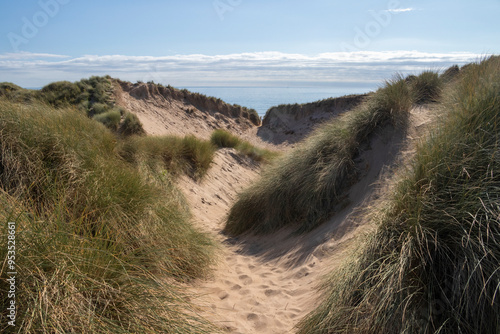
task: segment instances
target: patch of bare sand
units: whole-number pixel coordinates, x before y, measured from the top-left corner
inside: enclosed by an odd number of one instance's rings
[[[212,167],[201,183],[197,183],[187,177],[182,179],[180,185],[190,204],[196,222],[204,231],[209,231],[222,243],[221,258],[211,278],[196,283],[195,290],[200,297],[204,311],[202,315],[229,333],[293,333],[295,325],[318,305],[321,296],[316,288],[324,276],[341,263],[360,232],[366,230],[369,225],[358,219],[359,215],[379,194],[377,184],[382,184],[392,173],[392,166],[399,164],[414,151],[412,146],[430,120],[428,108],[414,108],[411,113],[409,130],[405,132],[397,129],[376,133],[371,143],[356,160],[356,165],[361,174],[359,181],[350,188],[346,202],[339,206],[330,220],[309,233],[298,236],[285,229],[269,236],[245,236],[237,238],[228,238],[220,233],[226,215],[238,193],[258,177],[259,167],[250,160],[241,157],[232,149],[218,150]]]

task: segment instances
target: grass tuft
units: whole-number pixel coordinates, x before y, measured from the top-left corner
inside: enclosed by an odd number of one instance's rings
[[[120,155],[127,161],[136,165],[145,164],[152,170],[168,170],[169,173],[175,176],[185,173],[196,179],[202,178],[208,170],[212,162],[215,151],[215,147],[210,142],[199,139],[193,136],[188,136],[181,138],[172,136],[150,137],[140,137],[134,136],[124,140],[120,148]]]
[[[442,79],[437,72],[429,71],[424,71],[419,75],[414,77],[411,81],[411,88],[413,96],[415,103],[420,104],[432,102],[437,102],[441,96],[443,85]]]
[[[131,113],[127,111],[123,111],[122,113],[123,117],[123,120],[119,126],[119,133],[125,136],[138,135],[144,135],[145,131],[142,124],[136,115]]]
[[[119,124],[120,124],[121,116],[120,111],[116,109],[112,109],[112,110],[94,115],[93,119],[103,124],[110,129],[115,131],[118,130]]]
[[[213,132],[210,139],[213,145],[220,148],[234,148],[242,154],[247,156],[256,161],[265,162],[270,162],[278,156],[278,153],[268,150],[256,147],[248,142],[243,140],[227,131],[226,130],[218,129]]]

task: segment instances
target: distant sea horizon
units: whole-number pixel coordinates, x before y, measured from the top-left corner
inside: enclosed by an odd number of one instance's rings
[[[376,90],[379,85],[370,83],[368,84],[362,84],[341,86],[299,87],[247,87],[225,86],[185,86],[176,88],[184,89],[202,94],[219,98],[228,103],[240,105],[249,108],[255,109],[259,115],[263,117],[269,108],[283,104],[307,103],[334,97],[338,97],[353,94],[361,94]]]

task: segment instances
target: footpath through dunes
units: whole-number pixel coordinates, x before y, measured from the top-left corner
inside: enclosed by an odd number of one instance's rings
[[[309,233],[297,235],[290,229],[282,229],[275,233],[265,236],[244,235],[232,238],[221,233],[229,210],[235,201],[238,193],[258,178],[261,168],[251,160],[240,156],[232,149],[219,150],[211,168],[201,182],[196,182],[185,176],[179,184],[190,205],[196,224],[213,235],[222,245],[219,260],[211,278],[195,283],[195,291],[200,297],[197,303],[202,303],[202,315],[228,333],[293,333],[295,325],[319,304],[319,296],[316,288],[324,276],[340,263],[355,242],[355,236],[367,229],[367,224],[353,219],[357,213],[370,205],[370,201],[376,198],[384,178],[388,177],[393,166],[412,154],[415,140],[432,118],[430,110],[424,106],[411,109],[409,126],[406,131],[389,127],[375,133],[363,153],[356,161],[357,167],[363,169],[362,174],[356,183],[351,186],[344,204],[331,219]]]

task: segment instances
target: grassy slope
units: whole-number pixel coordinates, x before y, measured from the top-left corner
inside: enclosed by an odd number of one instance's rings
[[[410,88],[404,79],[398,77],[388,82],[365,102],[350,112],[345,114],[323,126],[290,153],[279,159],[269,168],[263,172],[261,179],[239,196],[238,200],[231,209],[224,231],[230,234],[239,234],[247,232],[268,233],[288,225],[297,226],[298,231],[308,231],[324,221],[330,216],[335,205],[342,201],[342,192],[356,174],[353,160],[358,153],[361,144],[367,142],[371,134],[377,129],[389,124],[403,126],[412,102]]]
[[[320,306],[300,324],[300,333],[500,333],[499,283],[500,279],[500,161],[499,157],[500,115],[500,58],[494,57],[480,63],[467,66],[458,77],[454,90],[443,103],[444,120],[427,141],[421,144],[411,167],[396,183],[394,192],[386,203],[372,212],[377,228],[350,263],[333,275],[324,288],[326,298]]]
[[[67,108],[57,109],[36,101],[31,104],[10,102],[0,98],[0,220],[1,258],[6,259],[7,221],[15,221],[17,228],[17,309],[16,330],[21,333],[42,332],[49,333],[107,333],[111,332],[136,333],[199,333],[208,331],[209,327],[204,321],[190,315],[192,307],[175,283],[203,275],[212,259],[211,239],[192,228],[189,222],[189,213],[182,197],[172,184],[171,173],[162,165],[149,163],[147,159],[139,158],[132,164],[124,161],[118,154],[121,144],[121,139],[77,109]],[[1,325],[5,326],[7,303],[6,267],[2,266],[0,286],[1,294]],[[195,170],[198,162],[196,157],[188,156]]]
[[[279,154],[275,152],[269,150],[256,147],[248,142],[243,140],[227,131],[222,129],[218,129],[213,132],[211,136],[210,140],[212,144],[219,148],[234,148],[243,155],[247,156],[256,161],[269,163],[276,158]]]
[[[0,83],[0,97],[3,96],[12,101],[21,102],[30,102],[46,103],[55,107],[74,106],[83,111],[89,116],[102,123],[112,130],[123,135],[144,134],[144,131],[139,120],[135,115],[120,107],[116,107],[112,95],[112,80],[109,76],[103,77],[94,76],[87,79],[83,79],[77,82],[73,83],[66,81],[54,82],[47,85],[40,90],[33,90],[25,89],[10,83]]]

